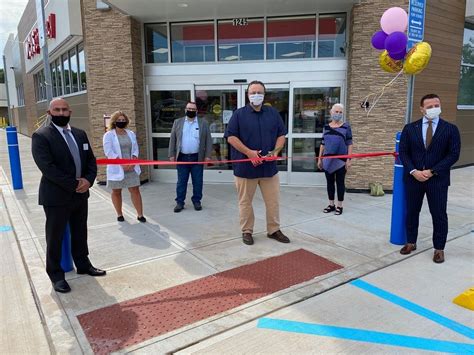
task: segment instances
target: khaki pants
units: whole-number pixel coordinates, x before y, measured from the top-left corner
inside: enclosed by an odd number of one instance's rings
[[[252,203],[255,192],[256,192],[257,184],[260,188],[266,208],[267,233],[271,234],[280,229],[279,210],[280,184],[279,176],[277,173],[272,178],[259,178],[251,179],[235,177],[235,181],[238,194],[239,203],[240,223],[242,233],[253,233],[255,218]]]

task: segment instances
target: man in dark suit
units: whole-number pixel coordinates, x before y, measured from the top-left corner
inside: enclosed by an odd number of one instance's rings
[[[71,238],[71,249],[73,258],[78,274],[87,274],[93,276],[103,276],[107,272],[93,267],[88,257],[87,232],[88,203],[89,191],[97,175],[97,169],[96,160],[85,131],[69,126],[71,111],[67,102],[60,97],[51,101],[48,112],[52,122],[49,126],[43,127],[32,135],[32,152],[35,162],[42,173],[39,189],[39,204],[43,206],[46,217],[46,240],[47,244],[46,259],[46,270],[55,290],[64,293],[71,290],[65,279],[64,272],[60,266],[62,241],[63,235],[68,221],[70,226]]]
[[[419,215],[423,203],[424,195],[426,194],[433,223],[433,239],[434,251],[433,262],[438,263],[444,262],[444,250],[447,238],[448,228],[447,208],[448,188],[450,184],[450,169],[458,159],[460,154],[460,136],[458,128],[454,125],[440,118],[441,108],[440,97],[435,94],[428,94],[421,99],[420,108],[424,118],[406,125],[403,130],[400,141],[399,150],[399,156],[404,166],[404,177],[407,205],[407,217],[406,222],[407,242],[399,252],[405,255],[416,249],[419,221]]]
[[[170,161],[189,162],[194,162],[206,160],[210,160],[213,146],[210,130],[207,121],[201,118],[197,117],[197,107],[195,102],[188,102],[186,106],[186,116],[175,120],[172,127],[168,154]],[[184,208],[189,175],[191,175],[193,187],[193,195],[191,199],[195,210],[199,211],[203,209],[201,203],[203,187],[203,170],[204,166],[201,164],[182,164],[177,166],[177,172],[178,178],[176,190],[176,205],[173,212],[180,213]]]

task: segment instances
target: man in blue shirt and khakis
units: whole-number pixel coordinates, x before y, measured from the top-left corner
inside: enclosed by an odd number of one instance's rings
[[[257,187],[259,185],[266,207],[267,236],[283,243],[291,242],[280,230],[279,210],[280,184],[276,161],[263,161],[262,156],[277,156],[285,144],[287,131],[278,111],[269,106],[263,105],[265,90],[264,84],[259,81],[252,81],[248,86],[248,92],[249,104],[235,111],[227,127],[225,135],[231,147],[231,159],[252,159],[252,162],[237,163],[233,164],[235,179],[239,202],[240,224],[242,232],[243,243],[251,246],[254,242],[252,234],[255,220],[252,202]]]

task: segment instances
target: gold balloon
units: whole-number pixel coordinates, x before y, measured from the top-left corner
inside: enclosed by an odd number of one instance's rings
[[[426,42],[419,42],[414,45],[410,50],[407,55],[403,67],[405,73],[414,75],[420,73],[428,64],[432,54],[432,50],[430,45]]]
[[[387,50],[385,50],[380,54],[379,59],[379,64],[382,69],[388,72],[393,73],[399,72],[403,67],[403,62],[400,60],[395,60],[390,57]]]

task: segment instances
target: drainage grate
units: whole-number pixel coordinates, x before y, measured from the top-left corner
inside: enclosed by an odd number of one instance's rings
[[[139,343],[149,339],[237,307],[248,302],[341,268],[341,266],[303,249],[273,257],[251,264],[242,266],[144,296],[80,315],[78,318],[94,352],[101,354],[119,350]]]

